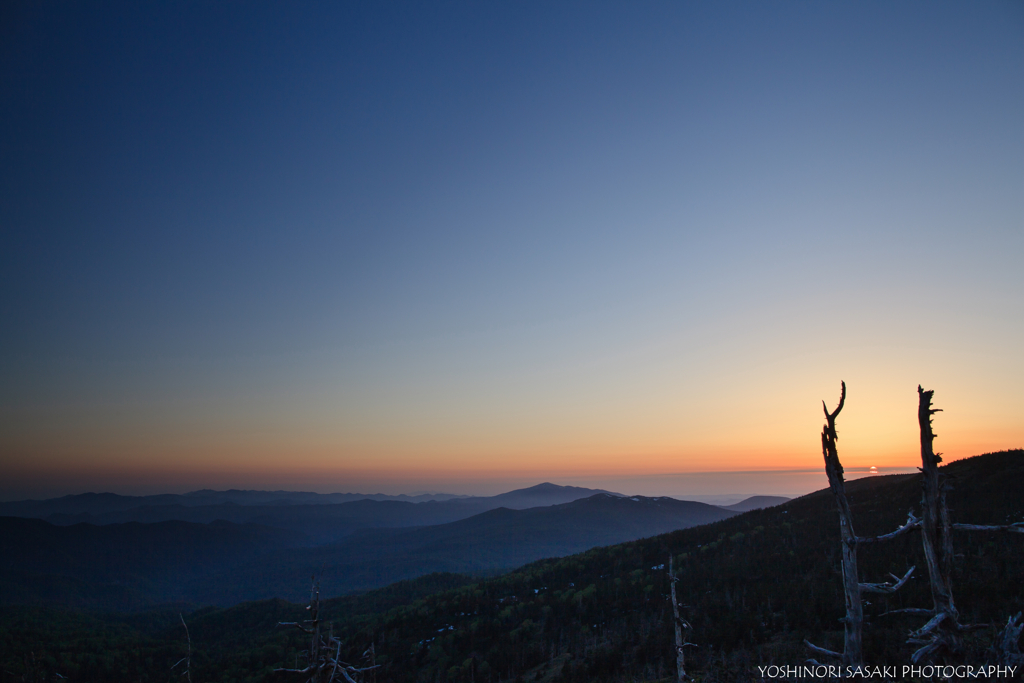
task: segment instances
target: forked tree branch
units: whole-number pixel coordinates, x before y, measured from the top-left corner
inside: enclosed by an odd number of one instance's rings
[[[844,406],[846,389],[844,380],[841,384],[841,394],[839,402],[836,409],[831,414],[828,410],[827,405],[823,400],[823,409],[828,423],[834,433],[834,423],[835,419]],[[834,434],[833,432],[833,438],[836,438]]]
[[[892,532],[874,537],[859,537],[856,539],[858,544],[866,544],[891,540],[911,531],[921,527],[921,520],[914,515],[912,510],[908,514],[907,522]]]
[[[865,592],[884,594],[891,594],[896,592],[906,584],[917,567],[913,565],[902,578],[889,574],[893,578],[893,582],[879,583],[860,583],[860,591]]]

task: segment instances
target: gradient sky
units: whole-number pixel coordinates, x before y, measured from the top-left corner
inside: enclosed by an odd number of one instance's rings
[[[4,3],[0,25],[0,498],[102,490],[128,493],[235,487],[346,491],[493,493],[546,480],[649,494],[801,493],[824,485],[819,442],[822,398],[834,405],[843,379],[850,394],[838,424],[840,456],[850,469],[913,467],[917,461],[916,386],[936,389],[938,448],[954,458],[1024,445],[1024,6],[1021,2],[585,3]]]

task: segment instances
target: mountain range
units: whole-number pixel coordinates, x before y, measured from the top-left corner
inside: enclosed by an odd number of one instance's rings
[[[0,503],[0,515],[43,519],[54,524],[65,526],[82,523],[102,525],[132,522],[153,523],[173,520],[204,523],[221,520],[240,524],[251,523],[288,530],[309,545],[337,542],[358,529],[423,526],[441,524],[467,518],[497,508],[521,509],[565,503],[606,491],[544,483],[535,486],[488,497],[451,496],[447,494],[433,494],[415,497],[353,494],[321,494],[278,491],[199,491],[182,495],[125,496],[109,493],[87,493],[40,501],[32,500]]]
[[[417,503],[365,500],[337,504],[272,506],[223,504],[191,507],[159,505],[104,512],[96,505],[90,517],[106,520],[128,513],[147,522],[78,523],[60,526],[40,519],[0,517],[0,602],[40,602],[130,610],[161,603],[230,605],[246,600],[276,597],[301,600],[311,574],[320,572],[333,594],[361,591],[434,572],[493,573],[546,557],[556,557],[727,518],[738,513],[698,502],[622,495],[547,484],[490,498]],[[170,513],[255,513],[210,522],[174,520],[148,521]],[[518,509],[509,506],[565,499],[571,502]],[[83,500],[93,506],[95,496]]]
[[[518,510],[563,504],[598,494],[625,497],[621,494],[601,490],[543,483],[535,486],[488,497],[420,498],[419,502],[371,496],[336,502],[341,497],[355,497],[361,494],[318,494],[253,491],[200,491],[182,495],[124,496],[108,493],[89,493],[46,500],[0,503],[0,515],[41,519],[56,525],[66,526],[83,523],[98,525],[121,524],[131,522],[154,523],[174,520],[201,523],[220,521],[268,526],[293,532],[296,542],[308,545],[336,544],[357,530],[429,526],[457,521],[499,508]],[[745,511],[753,499],[723,509],[733,512]],[[786,499],[768,497],[756,497],[779,502]]]

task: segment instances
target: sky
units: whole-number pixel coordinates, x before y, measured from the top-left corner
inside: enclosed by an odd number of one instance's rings
[[[840,457],[851,473],[910,471],[918,462],[917,385],[935,390],[937,449],[954,459],[1024,444],[1024,16],[1021,2],[173,3],[4,3],[0,17],[0,499],[43,497],[88,491],[143,493],[232,488],[489,494],[546,481],[653,495],[798,494],[826,486],[820,452],[821,400],[834,407],[844,379],[849,395],[838,421]]]

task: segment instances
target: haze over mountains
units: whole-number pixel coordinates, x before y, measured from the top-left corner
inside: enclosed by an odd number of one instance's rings
[[[565,556],[593,548],[717,521],[738,514],[701,503],[667,498],[621,497],[608,494],[597,494],[568,503],[520,510],[497,508],[456,522],[426,527],[395,529],[368,529],[357,532],[340,543],[293,551],[283,551],[231,573],[214,593],[195,592],[205,603],[220,604],[278,596],[300,601],[309,589],[296,578],[309,574],[311,569],[323,567],[324,585],[345,586],[346,591],[367,590],[432,572],[491,573],[513,568],[541,558]]]
[[[443,493],[411,495],[401,494],[397,495],[350,493],[332,493],[324,494],[312,492],[244,490],[235,489],[220,491],[206,489],[182,494],[160,494],[140,496],[122,495],[111,493],[83,493],[42,500],[25,500],[0,503],[0,514],[14,516],[30,516],[42,518],[51,514],[107,513],[145,507],[155,507],[176,505],[183,507],[200,507],[230,504],[245,506],[334,504],[362,500],[392,500],[415,503],[435,500],[439,501],[471,497]]]
[[[453,496],[449,494],[433,494],[417,497],[351,494],[328,494],[250,491],[201,491],[182,495],[124,496],[108,493],[89,493],[46,500],[0,503],[0,516],[30,517],[65,526],[82,523],[101,525],[132,522],[153,523],[173,520],[204,523],[220,520],[243,524],[251,523],[292,531],[306,544],[323,544],[337,542],[359,529],[425,526],[453,522],[502,507],[517,510],[567,503],[597,494],[623,495],[602,490],[544,483],[535,486],[488,497]],[[726,507],[732,511],[745,511],[741,508]]]
[[[110,494],[86,494],[49,500],[0,504],[0,548],[4,589],[0,594],[4,603],[34,601],[130,610],[159,603],[228,604],[267,597],[303,598],[310,573],[323,569],[325,586],[334,594],[370,589],[433,572],[492,573],[546,557],[555,557],[725,519],[739,512],[698,502],[633,496],[582,488],[543,484],[491,497],[454,498],[419,502],[365,499],[339,503],[281,503],[295,498],[276,492],[204,492],[200,495],[129,497]]]

